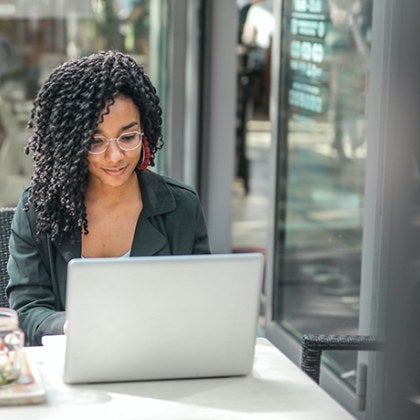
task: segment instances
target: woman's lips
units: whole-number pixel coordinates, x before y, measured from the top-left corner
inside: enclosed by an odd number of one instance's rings
[[[125,165],[124,167],[118,168],[104,168],[104,170],[108,175],[113,176],[118,176],[122,174],[125,171],[126,167]]]

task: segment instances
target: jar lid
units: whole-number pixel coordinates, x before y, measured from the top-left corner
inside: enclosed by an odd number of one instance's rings
[[[9,308],[6,308],[0,307],[0,330],[3,330],[13,328],[17,328],[18,326],[18,317],[17,312]]]

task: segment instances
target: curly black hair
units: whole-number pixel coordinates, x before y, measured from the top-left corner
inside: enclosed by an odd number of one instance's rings
[[[66,62],[51,72],[35,98],[28,127],[33,130],[24,152],[33,156],[34,166],[26,210],[32,205],[37,216],[36,235],[47,234],[51,241],[76,241],[82,231],[88,234],[88,224],[84,198],[88,177],[88,164],[87,155],[92,136],[103,119],[101,111],[112,104],[117,96],[122,94],[132,99],[139,110],[142,129],[148,139],[150,150],[150,165],[154,166],[155,153],[163,146],[162,131],[162,112],[159,98],[153,85],[141,66],[132,57],[117,51],[102,51],[91,55]]]

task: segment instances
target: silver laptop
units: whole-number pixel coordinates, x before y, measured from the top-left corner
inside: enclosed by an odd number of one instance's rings
[[[68,276],[66,308],[68,323],[64,369],[64,382],[69,383],[86,383],[245,375],[252,371],[263,269],[263,255],[256,253],[232,254],[154,257],[75,259],[68,264]]]

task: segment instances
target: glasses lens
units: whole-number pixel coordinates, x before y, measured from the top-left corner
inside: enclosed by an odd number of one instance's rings
[[[94,136],[91,141],[90,144],[89,152],[93,154],[100,154],[106,151],[108,147],[110,141],[116,141],[121,149],[127,151],[135,149],[140,145],[143,133],[138,132],[129,132],[123,133],[118,139],[112,138],[108,139],[108,138],[101,136]]]
[[[141,133],[137,132],[130,132],[126,133],[123,133],[118,139],[118,143],[121,149],[126,150],[132,150],[136,148],[140,144],[141,138]]]
[[[105,138],[96,136],[92,138],[89,151],[94,154],[98,154],[102,153],[106,150],[107,146],[107,141]]]

